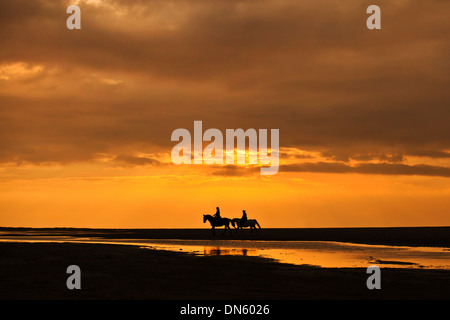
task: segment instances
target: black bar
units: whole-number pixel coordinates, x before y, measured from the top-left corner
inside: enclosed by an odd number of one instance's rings
[[[423,311],[427,314],[444,314],[449,301],[428,300],[424,301],[418,300],[335,300],[266,301],[224,300],[189,300],[185,301],[177,300],[172,301],[144,300],[57,300],[53,301],[45,300],[8,301],[2,300],[0,304],[3,314],[26,316],[57,316],[59,320],[68,317],[97,317],[114,316],[115,319],[119,318],[130,319],[137,317],[148,319],[246,319],[297,319],[306,318],[310,319],[327,316],[335,316],[339,315],[363,318],[375,316],[379,317],[392,316],[411,316]],[[183,310],[190,306],[190,312],[183,315]],[[205,311],[214,307],[212,315]],[[193,315],[192,310],[197,310]]]

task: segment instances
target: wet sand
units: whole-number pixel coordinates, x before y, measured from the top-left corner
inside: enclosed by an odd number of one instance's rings
[[[441,270],[401,269],[382,268],[382,290],[369,290],[366,286],[367,274],[365,268],[322,268],[281,264],[265,258],[238,256],[196,256],[181,252],[160,251],[140,248],[135,246],[73,243],[0,243],[0,299],[107,299],[210,300],[251,300],[368,299],[450,299],[450,271]],[[68,290],[66,286],[67,275],[66,268],[74,263],[81,268],[81,290]]]
[[[354,243],[409,246],[450,247],[450,227],[400,227],[396,228],[275,228],[263,229],[252,233],[247,228],[244,232],[232,230],[232,236],[228,232],[223,235],[223,228],[216,230],[216,234],[213,238],[210,228],[196,229],[128,229],[50,228],[0,228],[0,233],[11,235],[38,234],[51,236],[70,235],[81,237],[99,237],[107,239],[178,239],[195,240],[226,239],[285,241],[333,241]]]

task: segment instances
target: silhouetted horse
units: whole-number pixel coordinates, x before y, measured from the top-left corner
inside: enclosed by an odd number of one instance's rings
[[[240,229],[248,227],[250,227],[251,231],[256,230],[257,233],[259,233],[256,227],[257,225],[260,230],[261,228],[259,224],[256,219],[248,219],[242,226],[241,223],[241,219],[237,218],[235,218],[231,220],[231,222],[232,226],[236,229]]]
[[[230,222],[231,220],[227,218],[222,218],[214,217],[210,215],[203,215],[203,222],[209,221],[212,227],[212,232],[214,236],[215,234],[215,227],[225,226],[225,228],[223,233],[224,235],[227,229],[228,229],[230,233],[230,235],[232,234],[230,226]]]

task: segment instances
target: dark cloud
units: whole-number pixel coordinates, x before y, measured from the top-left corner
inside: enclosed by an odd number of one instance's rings
[[[375,160],[399,165],[409,154],[447,158],[450,136],[447,122],[450,117],[449,60],[450,41],[448,37],[450,3],[443,1],[429,1],[419,5],[404,2],[378,1],[382,11],[382,30],[368,31],[365,26],[367,1],[344,3],[340,1],[301,2],[292,0],[270,1],[215,0],[207,1],[104,1],[102,6],[81,1],[82,29],[69,31],[65,26],[67,1],[0,1],[0,125],[0,162],[55,162],[88,161],[95,159],[98,153],[123,155],[171,150],[170,134],[176,127],[192,130],[193,120],[203,120],[205,126],[212,128],[280,128],[280,146],[320,152],[332,161]],[[43,66],[43,70],[32,77],[10,77],[1,67],[16,62]],[[122,162],[130,164],[150,160],[118,157]],[[398,172],[411,170],[407,167],[395,167]],[[351,170],[336,166],[335,170]],[[414,167],[414,171],[428,170]]]
[[[322,156],[330,160],[346,162],[349,162],[350,160],[354,160],[362,162],[373,161],[373,160],[383,162],[388,162],[397,163],[405,161],[404,155],[400,154],[393,154],[373,153],[351,154],[347,152],[347,153],[326,152],[322,152]]]
[[[220,166],[216,165],[212,165],[211,168],[212,168],[211,175],[217,176],[234,177],[239,177],[256,175],[260,173],[260,168],[256,166],[244,167],[236,165],[226,165]]]
[[[423,157],[440,158],[450,158],[450,153],[448,152],[436,150],[414,150],[409,152],[410,155]]]
[[[308,163],[288,165],[281,165],[279,171],[280,172],[310,172],[333,173],[348,173],[369,174],[392,175],[416,175],[431,176],[450,177],[450,168],[446,167],[426,165],[410,165],[402,164],[380,163],[377,164],[373,163],[363,163],[355,166],[351,166],[343,163],[330,163],[320,162],[318,163]]]
[[[356,155],[352,156],[352,159],[360,161],[378,160],[384,162],[391,162],[396,163],[405,161],[404,160],[404,156],[401,154],[394,154],[390,155],[384,154],[359,154],[361,155]]]
[[[450,168],[441,166],[421,165],[410,165],[395,163],[361,163],[357,165],[351,165],[339,162],[319,162],[315,163],[309,162],[308,163],[280,165],[279,173],[302,172],[329,173],[342,174],[347,174],[351,173],[356,174],[394,175],[406,175],[410,176],[414,175],[423,176],[450,177]],[[211,173],[212,175],[232,177],[239,177],[244,176],[259,175],[260,171],[260,167],[256,166],[246,167],[235,165],[229,165],[219,166],[213,165]]]
[[[114,162],[127,166],[138,166],[153,165],[160,166],[165,164],[161,162],[161,161],[155,158],[141,156],[119,155],[114,158]]]

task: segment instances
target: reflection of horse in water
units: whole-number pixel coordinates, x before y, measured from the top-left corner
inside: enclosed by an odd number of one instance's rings
[[[260,230],[261,228],[259,224],[256,219],[248,219],[242,226],[241,223],[241,219],[237,218],[235,218],[231,220],[231,222],[232,226],[236,229],[240,229],[248,227],[250,227],[251,231],[256,230],[257,234],[258,232],[258,231],[256,227],[257,225]]]
[[[212,232],[214,236],[215,234],[215,227],[225,226],[225,228],[223,233],[224,235],[227,229],[228,229],[230,233],[230,235],[232,234],[230,226],[230,222],[231,220],[227,218],[224,218],[214,217],[210,215],[203,215],[203,222],[209,221],[212,227]]]

